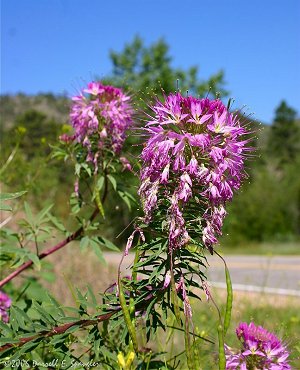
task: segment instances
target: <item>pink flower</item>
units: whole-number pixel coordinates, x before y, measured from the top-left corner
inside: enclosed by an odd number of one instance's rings
[[[5,292],[0,291],[0,320],[1,320],[6,323],[9,322],[9,316],[8,311],[10,307],[12,302],[9,296],[4,293]]]
[[[220,213],[218,208],[224,206],[227,201],[231,200],[234,191],[238,189],[244,176],[244,165],[245,153],[249,150],[245,136],[248,132],[241,125],[237,117],[230,113],[220,100],[198,99],[191,97],[184,97],[179,93],[167,95],[164,102],[158,101],[152,108],[154,116],[146,125],[145,131],[148,138],[141,155],[143,165],[140,174],[141,182],[139,193],[141,197],[146,218],[146,222],[149,222],[161,203],[169,203],[168,215],[169,229],[169,248],[176,248],[184,246],[190,240],[184,212],[189,202],[193,202],[196,196],[203,206],[199,208],[203,232],[202,239],[205,246],[209,248],[218,241],[218,237],[221,233],[223,219],[226,213]]]
[[[285,345],[272,333],[269,332],[261,326],[256,326],[252,321],[249,325],[246,323],[240,323],[236,331],[237,336],[243,345],[241,351],[237,353],[233,353],[229,347],[225,345],[226,361],[226,369],[242,369],[253,368],[271,370],[289,370],[291,368],[287,360],[289,355]]]
[[[120,162],[121,162],[123,166],[123,170],[125,170],[132,171],[132,167],[130,163],[127,159],[126,157],[120,157]]]
[[[164,284],[163,285],[163,289],[165,289],[169,286],[171,279],[171,274],[170,270],[168,271],[167,272],[165,276]]]
[[[71,108],[70,119],[71,123],[74,128],[75,132],[72,139],[80,143],[88,149],[88,156],[92,163],[96,152],[100,152],[105,148],[112,151],[117,155],[120,153],[126,136],[126,130],[131,126],[132,122],[133,109],[130,104],[130,97],[125,95],[121,89],[108,85],[104,85],[99,82],[90,82],[87,88],[83,89],[79,95],[72,98],[73,104]],[[63,136],[60,138],[65,141],[69,141],[69,137]]]

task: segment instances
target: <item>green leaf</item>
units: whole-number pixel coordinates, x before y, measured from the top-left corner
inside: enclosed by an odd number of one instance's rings
[[[47,292],[48,297],[53,306],[58,310],[59,314],[64,317],[65,315],[65,314],[58,302],[56,301],[54,297],[51,296],[49,292]]]
[[[0,204],[0,211],[12,211],[12,207],[4,204],[3,205],[1,201]]]
[[[219,342],[218,340],[219,356],[219,370],[225,370],[226,364],[226,360],[224,342],[224,334],[222,325],[220,324],[217,329],[218,331],[218,336]]]
[[[80,241],[80,248],[82,252],[87,246],[88,246],[90,242],[90,238],[88,236],[84,236]]]
[[[103,253],[99,245],[98,241],[96,241],[93,239],[91,239],[91,246],[94,251],[96,255],[99,259],[104,265],[107,265],[107,263],[103,256]]]
[[[53,224],[58,229],[63,232],[66,232],[67,231],[64,225],[55,217],[49,213],[47,215],[49,219]]]
[[[76,163],[75,166],[75,175],[79,177],[80,175],[81,165],[78,163]]]
[[[116,191],[117,187],[117,183],[115,179],[112,175],[108,174],[110,175],[107,175],[107,176],[111,183],[115,191]]]
[[[118,193],[119,195],[127,206],[130,211],[131,209],[131,204],[129,199],[127,195],[129,193],[124,192],[119,190]]]
[[[32,225],[34,225],[34,220],[32,212],[30,207],[28,203],[26,202],[24,202],[24,206],[26,215],[28,222]]]
[[[90,176],[88,177],[91,177],[92,173],[91,169],[87,163],[83,163],[82,162],[81,167],[85,169],[86,173]]]
[[[0,345],[3,345],[13,343],[18,343],[19,341],[20,340],[14,339],[12,339],[8,337],[9,338],[5,337],[1,337],[0,340]],[[1,355],[3,354],[2,352]]]
[[[72,327],[68,328],[65,332],[65,334],[69,334],[76,331],[76,330],[80,329],[80,325],[73,325]]]
[[[96,186],[96,187],[98,190],[99,192],[102,188],[104,183],[104,176],[100,176],[98,179]]]
[[[87,286],[89,294],[92,300],[93,305],[96,306],[97,304],[97,300],[94,294],[90,285]]]
[[[0,319],[0,330],[3,331],[3,334],[9,336],[13,336],[14,334],[13,330],[11,330],[11,329],[8,325],[4,324]]]
[[[225,336],[229,327],[231,319],[232,306],[233,302],[233,295],[232,284],[231,280],[230,273],[226,264],[225,262],[225,274],[226,278],[227,296],[226,307],[224,321],[224,336]]]
[[[42,210],[39,212],[36,218],[37,218],[38,223],[41,223],[46,215],[48,214],[50,210],[53,206],[53,204],[52,204],[48,206],[47,206]]]
[[[33,302],[33,308],[43,317],[45,322],[51,325],[56,325],[56,321],[53,318],[41,305],[36,302]]]
[[[11,193],[0,193],[0,201],[8,200],[13,199],[20,197],[26,193],[28,192],[26,191],[19,191],[21,192]]]
[[[21,310],[16,307],[12,306],[10,309],[10,320],[12,320],[12,318],[17,321],[18,327],[24,329],[26,328],[26,324],[24,318],[25,317],[21,314],[20,313]],[[16,330],[18,330],[17,328]],[[27,319],[26,320],[27,322]]]
[[[26,324],[32,324],[32,321],[30,317],[22,310],[17,306],[12,306],[10,310],[13,309],[16,311],[16,316],[18,317],[19,323],[23,324],[21,325],[19,326],[26,327]],[[22,320],[20,320],[20,317],[22,317]],[[25,326],[22,326],[23,325]]]
[[[36,254],[29,252],[27,254],[28,257],[33,263],[37,269],[39,272],[41,268],[41,262],[39,258]]]
[[[21,196],[26,193],[28,192],[26,191],[20,191],[22,192],[12,193],[0,193],[0,210],[3,211],[12,211],[12,207],[8,205],[4,204],[3,205],[3,201],[5,201],[17,198]]]
[[[114,251],[120,251],[120,249],[113,243],[109,240],[101,236],[100,238],[99,236],[99,240],[101,240],[103,245],[107,248]]]

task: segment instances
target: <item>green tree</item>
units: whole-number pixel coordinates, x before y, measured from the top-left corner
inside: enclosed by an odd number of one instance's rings
[[[176,85],[178,80],[181,91],[188,91],[192,94],[203,96],[209,93],[215,94],[218,92],[223,96],[227,95],[227,91],[224,88],[224,74],[222,70],[218,72],[205,81],[200,81],[198,77],[198,66],[193,66],[186,70],[172,67],[172,59],[169,54],[169,46],[162,38],[148,47],[145,47],[143,40],[137,35],[131,43],[125,45],[124,49],[120,52],[111,51],[110,56],[113,66],[112,75],[108,77],[105,81],[119,86],[127,85],[134,92],[147,92],[160,94],[162,88],[167,94],[177,89]]]
[[[271,127],[268,143],[268,147],[269,151],[272,156],[278,163],[280,165],[286,164],[294,161],[300,149],[299,143],[300,135],[300,131],[298,126],[296,122],[296,118],[297,112],[291,107],[283,100],[276,109],[274,121]]]
[[[16,117],[15,126],[10,134],[14,135],[15,128],[24,128],[24,136],[20,144],[20,146],[23,150],[28,159],[38,156],[42,154],[50,154],[50,149],[49,144],[52,144],[56,142],[58,137],[61,132],[62,125],[51,119],[50,119],[43,113],[33,109],[29,109],[22,114]]]

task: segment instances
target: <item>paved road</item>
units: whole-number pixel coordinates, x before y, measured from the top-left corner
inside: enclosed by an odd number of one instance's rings
[[[227,256],[226,261],[229,268],[233,285],[236,290],[263,291],[270,293],[292,295],[300,297],[300,256],[275,256],[271,257],[259,256]],[[208,278],[218,286],[224,285],[224,269],[220,260],[214,256],[209,259],[211,267],[208,274]]]
[[[300,296],[300,256],[274,256],[270,257],[260,256],[246,256],[236,255],[234,256],[226,256],[226,261],[229,268],[234,289],[246,291],[263,291],[267,293],[287,295]],[[225,287],[224,267],[222,261],[216,256],[209,256],[208,260],[210,267],[207,272],[208,279],[211,285],[218,287]],[[106,259],[108,263],[118,264],[120,260],[120,254],[112,253],[106,253]],[[124,269],[131,264],[134,256],[130,255],[125,258],[123,265]]]

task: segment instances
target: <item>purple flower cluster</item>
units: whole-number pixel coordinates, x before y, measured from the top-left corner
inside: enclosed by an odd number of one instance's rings
[[[8,311],[11,305],[11,300],[8,295],[7,296],[4,292],[0,291],[0,321],[2,321],[6,323],[10,320],[9,319]]]
[[[148,138],[141,155],[143,164],[140,175],[141,183],[139,190],[147,224],[151,219],[153,214],[161,202],[168,200],[169,249],[179,248],[187,244],[190,239],[184,215],[185,207],[191,199],[197,197],[202,206],[202,240],[205,246],[209,248],[217,242],[217,236],[221,234],[221,229],[226,212],[224,204],[233,197],[233,191],[238,189],[244,174],[244,164],[245,152],[249,150],[245,136],[248,132],[240,123],[238,116],[230,113],[220,100],[200,99],[192,97],[184,97],[179,93],[166,96],[164,102],[158,102],[152,108],[155,116],[145,125]]]
[[[112,86],[104,85],[99,82],[91,82],[79,95],[72,98],[73,102],[70,115],[71,123],[75,130],[73,137],[65,135],[60,138],[65,142],[76,140],[88,149],[88,153],[87,160],[93,162],[97,167],[97,159],[99,156],[99,151],[104,148],[111,149],[115,154],[119,154],[122,148],[126,131],[132,123],[133,110],[130,104],[130,97],[124,94],[121,89]]]
[[[256,326],[252,321],[249,325],[246,323],[240,323],[236,331],[237,336],[243,346],[242,350],[238,353],[233,353],[229,347],[225,346],[226,354],[226,369],[245,370],[250,369],[283,370],[291,368],[287,361],[289,354],[285,346],[274,334],[269,332],[261,326]]]

